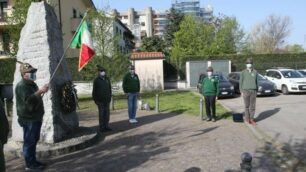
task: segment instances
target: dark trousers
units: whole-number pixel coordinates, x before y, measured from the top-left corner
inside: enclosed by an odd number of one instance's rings
[[[216,118],[216,97],[215,95],[213,96],[205,96],[205,101],[206,113],[208,118]]]
[[[5,161],[3,149],[3,145],[0,140],[0,172],[5,172]]]
[[[245,108],[245,119],[247,120],[254,119],[255,112],[256,100],[257,93],[256,90],[243,90],[242,93],[243,93],[243,97]]]
[[[42,122],[40,121],[38,122],[20,122],[20,124],[23,128],[24,133],[23,137],[24,141],[23,148],[23,152],[27,167],[30,167],[36,164],[37,160],[36,159],[36,146],[40,138],[40,133]]]
[[[99,112],[99,129],[102,130],[109,127],[110,112],[109,105],[110,107],[110,103],[106,103],[98,102],[97,104]]]

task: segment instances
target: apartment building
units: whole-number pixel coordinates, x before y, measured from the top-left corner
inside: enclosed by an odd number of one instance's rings
[[[213,9],[212,6],[208,5],[205,7],[201,8],[200,5],[200,0],[172,0],[172,8],[176,9],[176,10],[181,12],[185,14],[194,16],[208,22],[212,17],[213,13]]]
[[[167,12],[162,12],[155,10],[152,9],[152,7],[148,7],[142,11],[135,11],[134,8],[129,8],[127,12],[119,12],[115,10],[114,10],[118,19],[125,25],[130,29],[135,37],[136,45],[136,47],[139,47],[143,38],[146,37],[158,36],[163,37],[163,36],[168,19],[167,18]]]

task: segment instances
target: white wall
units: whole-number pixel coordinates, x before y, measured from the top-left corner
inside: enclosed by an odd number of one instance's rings
[[[163,90],[164,88],[164,79],[163,64],[163,60],[161,59],[156,59],[152,60],[134,60],[135,70],[138,75],[140,80],[141,90],[142,91],[159,90]]]

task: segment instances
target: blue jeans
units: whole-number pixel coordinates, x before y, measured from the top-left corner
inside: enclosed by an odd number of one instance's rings
[[[97,104],[99,112],[99,129],[101,130],[105,129],[109,127],[110,111],[109,109],[110,103],[107,103],[97,102]]]
[[[129,119],[134,119],[136,118],[137,102],[138,93],[128,93],[128,109]]]
[[[20,123],[23,128],[24,133],[23,138],[24,138],[23,151],[24,157],[26,162],[26,166],[29,167],[33,166],[37,162],[36,157],[36,146],[38,142],[40,137],[40,133],[42,122],[40,121],[38,122],[20,122]]]

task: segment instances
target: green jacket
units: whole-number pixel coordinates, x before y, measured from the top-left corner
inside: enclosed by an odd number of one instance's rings
[[[19,118],[18,119],[19,122],[26,121],[33,122],[38,121],[42,121],[44,113],[44,109],[42,97],[34,95],[34,94],[38,89],[38,87],[34,82],[25,80],[21,80],[17,85],[15,89],[16,102],[17,114]]]
[[[201,90],[203,95],[206,96],[218,96],[219,94],[219,79],[217,77],[213,77],[210,79],[207,77],[205,77],[202,82],[202,90]]]
[[[132,75],[129,73],[127,73],[124,78],[123,81],[123,82],[122,86],[125,93],[138,93],[140,90],[140,82],[137,74],[134,74],[133,78]]]
[[[242,71],[240,77],[239,86],[241,91],[244,90],[257,90],[258,88],[258,74],[256,70],[253,70],[250,72],[246,69]]]
[[[9,125],[5,112],[3,106],[1,98],[0,101],[0,140],[1,144],[3,144],[7,143],[7,141],[9,130]]]
[[[96,102],[109,103],[111,100],[112,90],[111,83],[108,77],[104,77],[98,76],[94,81],[93,85],[92,96],[94,101]]]

